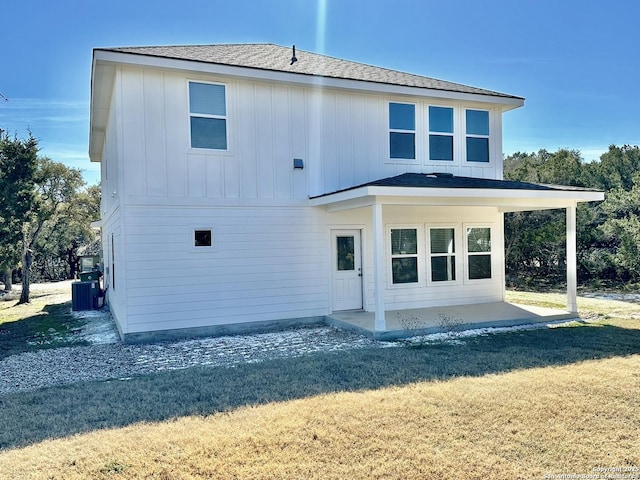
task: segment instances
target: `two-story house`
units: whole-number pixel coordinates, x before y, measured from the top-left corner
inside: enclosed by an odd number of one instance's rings
[[[568,311],[576,313],[575,210],[577,202],[602,200],[602,193],[561,186],[544,186],[502,180],[502,113],[524,105],[520,97],[381,68],[270,44],[218,45],[112,48],[94,49],[91,98],[90,159],[101,163],[103,255],[108,304],[125,341],[176,335],[229,333],[322,321],[341,312],[356,312],[371,320],[370,331],[383,337],[390,329],[388,312],[460,305],[496,305],[505,301],[503,213],[513,211],[558,208],[567,210]]]

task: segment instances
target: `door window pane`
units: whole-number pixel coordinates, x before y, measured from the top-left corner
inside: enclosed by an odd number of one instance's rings
[[[340,236],[336,238],[337,242],[337,271],[351,271],[355,269],[355,253],[354,236]]]

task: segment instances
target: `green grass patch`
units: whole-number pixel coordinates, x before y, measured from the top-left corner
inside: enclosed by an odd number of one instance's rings
[[[584,318],[609,318],[632,319],[640,319],[640,304],[632,302],[599,298],[591,298],[579,296],[577,300],[579,314]],[[506,299],[507,302],[561,309],[566,308],[567,296],[562,293],[547,293],[512,291],[506,291]]]
[[[44,348],[56,348],[66,346],[87,344],[76,339],[70,334],[79,329],[87,322],[83,320],[74,318],[71,311],[70,291],[50,289],[48,290],[35,290],[30,303],[17,305],[19,294],[13,293],[0,297],[0,359],[12,355]]]
[[[373,390],[391,386],[401,386],[423,381],[443,381],[458,377],[477,377],[539,367],[550,367],[591,360],[640,354],[640,324],[615,321],[556,328],[498,334],[467,339],[463,344],[438,343],[404,348],[369,349],[309,355],[297,358],[275,360],[232,367],[200,367],[136,377],[130,379],[80,383],[0,396],[0,448],[18,447],[51,438],[59,438],[78,433],[113,427],[120,427],[139,422],[155,422],[191,415],[205,416],[246,406],[279,402],[336,392]]]

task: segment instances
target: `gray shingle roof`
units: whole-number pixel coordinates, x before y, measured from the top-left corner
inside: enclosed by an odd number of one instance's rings
[[[592,192],[596,190],[579,187],[559,185],[551,185],[539,184],[515,181],[490,179],[467,177],[462,177],[446,174],[435,173],[431,174],[411,173],[406,173],[374,181],[337,191],[317,196],[312,198],[317,198],[363,187],[375,186],[386,187],[423,188],[477,189],[521,190],[538,191],[563,191]]]
[[[520,99],[516,96],[398,71],[345,60],[296,49],[297,62],[291,65],[292,51],[291,47],[284,47],[272,44],[219,44],[213,45],[158,46],[109,48],[95,49],[107,51],[225,65],[333,78],[353,80],[462,93]]]

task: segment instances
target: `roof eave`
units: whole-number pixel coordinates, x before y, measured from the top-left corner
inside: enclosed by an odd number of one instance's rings
[[[115,65],[101,60],[94,49],[92,65],[91,80],[90,109],[89,150],[89,157],[92,162],[100,162],[102,158],[109,112],[111,98],[115,76]]]
[[[331,211],[346,210],[368,206],[378,203],[385,204],[435,206],[488,206],[497,207],[502,211],[513,211],[558,208],[564,208],[582,202],[600,201],[604,200],[604,193],[595,191],[576,191],[501,189],[397,187],[373,186],[364,186],[357,188],[311,198],[308,203],[312,206],[324,207]]]

